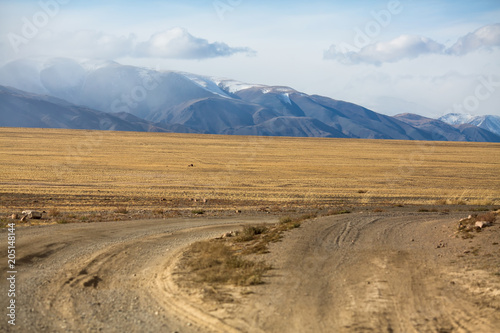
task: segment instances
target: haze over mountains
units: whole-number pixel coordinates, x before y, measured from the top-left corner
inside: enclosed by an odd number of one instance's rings
[[[442,121],[409,114],[404,114],[393,117],[380,114],[354,104],[316,95],[308,95],[287,87],[247,84],[227,79],[215,78],[180,72],[155,70],[123,65],[109,61],[80,61],[64,58],[18,60],[7,64],[0,68],[0,112],[0,126],[68,128],[143,131],[162,131],[192,133],[248,135],[352,138],[423,140],[479,141],[500,142],[500,134],[492,133],[496,128],[489,120],[481,122],[489,127],[481,128],[471,124],[466,125],[448,124]]]

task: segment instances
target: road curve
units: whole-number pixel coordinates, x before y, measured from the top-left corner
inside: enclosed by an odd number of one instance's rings
[[[300,228],[287,234],[282,242],[274,244],[266,259],[275,269],[264,285],[255,289],[255,293],[232,309],[232,325],[248,332],[486,332],[500,332],[500,228],[499,223],[468,240],[455,237],[457,221],[465,213],[451,214],[427,213],[364,213],[324,217],[305,222]],[[473,255],[471,248],[479,249]]]
[[[17,315],[15,327],[9,326],[5,317],[0,323],[0,331],[7,332],[374,332],[500,332],[500,259],[499,253],[500,227],[498,223],[468,240],[455,237],[456,223],[464,213],[372,212],[365,211],[346,215],[322,217],[307,221],[299,228],[286,233],[282,242],[272,244],[270,253],[260,257],[274,267],[265,277],[265,284],[245,289],[245,296],[241,296],[241,290],[228,287],[228,291],[240,296],[230,304],[215,305],[199,301],[197,290],[180,290],[175,281],[181,277],[173,268],[183,249],[192,242],[216,236],[249,223],[276,222],[276,218],[268,217],[217,219],[200,218],[60,225],[44,227],[19,228],[16,233],[18,275],[16,297]],[[7,297],[1,297],[1,308],[7,309]],[[2,271],[7,272],[6,257],[0,264]],[[2,291],[8,288],[6,279],[1,280]],[[2,241],[0,251],[7,253],[6,244]],[[7,233],[3,229],[0,236],[6,239]]]
[[[16,292],[16,326],[9,325],[3,314],[0,324],[0,331],[5,332],[189,332],[212,330],[215,326],[224,327],[216,318],[206,317],[194,307],[190,307],[165,279],[169,266],[183,248],[194,241],[214,237],[249,223],[276,222],[276,218],[243,218],[208,219],[204,218],[153,220],[57,225],[40,227],[20,228],[16,230],[17,271]],[[0,250],[6,257],[0,264],[1,272],[7,272],[7,243],[2,240]],[[1,286],[2,294],[8,290],[7,279],[2,279]],[[8,297],[1,297],[1,308],[6,310]],[[3,230],[0,237],[7,239],[7,233]]]

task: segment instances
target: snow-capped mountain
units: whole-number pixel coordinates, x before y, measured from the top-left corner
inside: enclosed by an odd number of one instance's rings
[[[11,117],[17,119],[16,126],[22,126],[23,116],[21,98],[27,98],[31,107],[29,116],[32,125],[37,116],[36,104],[28,94],[37,94],[35,100],[43,99],[45,95],[67,103],[73,111],[79,107],[82,114],[89,115],[87,111],[91,110],[100,117],[107,114],[123,121],[131,121],[137,128],[192,133],[281,136],[304,136],[415,140],[469,140],[464,136],[433,132],[432,127],[423,128],[402,120],[374,112],[358,105],[321,96],[304,94],[289,87],[245,83],[230,79],[205,76],[182,72],[157,70],[123,65],[109,61],[77,60],[64,58],[19,60],[9,63],[0,68],[0,85],[9,86],[26,92],[26,97],[19,93],[17,102],[10,106],[0,100],[1,126],[11,126],[7,120]],[[49,110],[45,104],[39,113],[47,115]],[[58,114],[51,112],[50,117],[53,124]],[[40,119],[39,127],[50,125]],[[487,136],[477,136],[477,140],[484,141]],[[64,117],[70,117],[67,109]],[[69,121],[66,126],[73,127]]]
[[[475,117],[473,116],[468,114],[450,113],[438,118],[438,119],[450,125],[458,125],[467,123]]]
[[[500,135],[500,116],[491,115],[477,116],[466,114],[451,113],[443,116],[438,119],[442,121],[451,125],[456,125],[469,124],[485,129],[498,135]]]
[[[451,125],[437,119],[429,118],[414,114],[406,113],[394,116],[395,118],[415,127],[437,135],[444,136],[449,141],[466,141],[489,142],[499,142],[498,139],[500,136],[485,129],[469,124]]]

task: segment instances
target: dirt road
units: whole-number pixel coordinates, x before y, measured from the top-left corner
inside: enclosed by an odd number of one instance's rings
[[[267,259],[276,269],[261,288],[255,288],[255,294],[232,309],[235,318],[240,314],[246,314],[244,320],[235,320],[232,325],[254,332],[483,332],[500,332],[500,245],[500,228],[498,224],[471,240],[458,239],[453,237],[459,215],[441,215],[434,213],[407,213],[403,214],[379,213],[365,213],[333,217],[323,217],[305,223],[302,227],[287,234],[284,241],[274,245]]]
[[[183,332],[196,331],[200,327],[193,327],[185,316],[176,316],[176,306],[169,306],[170,299],[176,295],[163,294],[166,288],[158,280],[168,266],[171,259],[176,257],[178,251],[194,241],[217,236],[247,223],[257,223],[256,218],[208,219],[179,219],[58,225],[42,227],[19,228],[16,232],[17,242],[16,327],[7,324],[7,280],[3,277],[0,285],[2,291],[1,308],[5,309],[0,322],[0,331],[5,332],[171,332]],[[0,266],[2,273],[7,271],[7,235],[4,230],[0,234],[2,259]],[[273,216],[269,221],[277,221]]]
[[[347,215],[316,218],[287,233],[283,241],[272,245],[271,253],[261,257],[274,266],[265,279],[266,284],[240,290],[232,289],[236,296],[231,304],[220,305],[201,302],[196,290],[188,292],[177,287],[172,269],[182,249],[195,240],[213,237],[247,223],[273,222],[274,218],[204,219],[160,220],[61,225],[46,227],[17,229],[18,280],[16,327],[9,326],[5,318],[0,321],[0,330],[11,332],[229,332],[233,331],[254,332],[498,332],[500,325],[500,229],[498,223],[470,239],[452,238],[456,221],[464,214],[414,213],[378,213],[362,212]],[[2,295],[7,288],[6,279],[1,280]],[[0,269],[7,272],[6,260],[1,260]],[[6,297],[1,296],[1,308],[6,309]],[[6,253],[6,245],[2,240],[0,251]]]

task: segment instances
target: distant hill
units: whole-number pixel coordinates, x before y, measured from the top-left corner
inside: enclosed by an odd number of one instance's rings
[[[500,142],[500,135],[498,135],[482,128],[468,124],[456,125],[450,125],[440,120],[424,117],[419,115],[406,113],[407,114],[401,114],[394,116],[396,118],[412,126],[446,138],[447,141],[459,141]]]
[[[112,114],[94,110],[84,107],[73,105],[63,100],[52,97],[25,92],[12,88],[0,86],[0,126],[5,127],[59,128],[83,129],[129,131],[167,131],[165,129],[158,127],[151,123],[126,113]]]
[[[452,125],[457,125],[468,124],[480,127],[496,134],[500,135],[500,116],[490,115],[479,116],[475,116],[464,114],[451,113],[438,118],[442,121]]]
[[[13,87],[19,90],[3,87],[0,108],[0,126],[54,127],[129,130],[136,131],[167,131],[189,133],[352,138],[421,140],[488,141],[497,139],[473,128],[454,129],[443,123],[433,126],[429,123],[424,125],[404,117],[392,117],[374,112],[358,105],[321,96],[304,94],[289,87],[249,84],[228,79],[202,76],[183,72],[162,71],[123,65],[108,61],[80,61],[63,58],[17,60],[0,67],[0,85]]]

